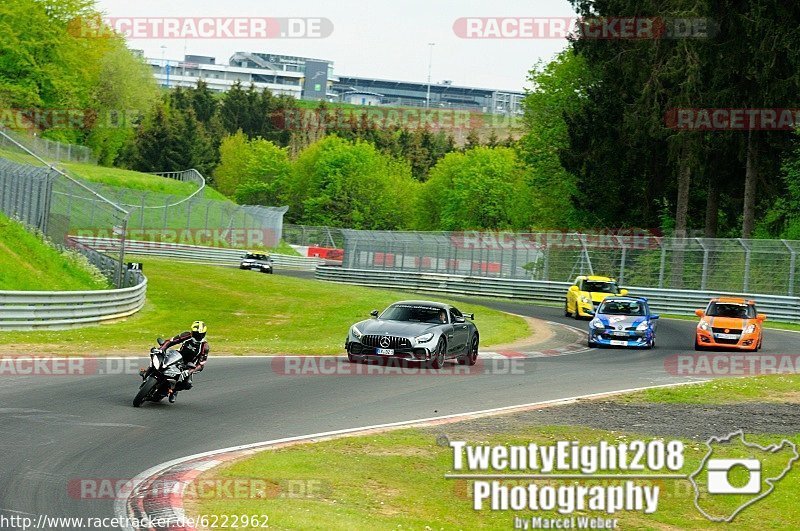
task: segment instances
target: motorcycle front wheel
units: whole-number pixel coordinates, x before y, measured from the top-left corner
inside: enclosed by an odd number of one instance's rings
[[[158,380],[151,375],[141,386],[138,392],[133,401],[133,407],[140,407],[144,400],[148,397],[158,384]]]

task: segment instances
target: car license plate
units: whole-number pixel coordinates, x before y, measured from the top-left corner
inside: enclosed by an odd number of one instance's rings
[[[393,356],[394,354],[394,350],[392,349],[386,349],[380,348],[376,349],[376,355],[387,356]]]
[[[736,334],[715,334],[715,337],[719,339],[733,340],[737,340],[740,336]]]
[[[628,342],[626,341],[611,340],[610,343],[613,346],[627,346]]]

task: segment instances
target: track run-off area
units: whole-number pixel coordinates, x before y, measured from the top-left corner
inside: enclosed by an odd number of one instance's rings
[[[181,393],[176,404],[146,404],[137,410],[130,406],[139,381],[131,370],[100,371],[78,375],[0,375],[0,468],[5,472],[0,483],[0,516],[113,517],[118,500],[111,496],[83,496],[80,486],[82,480],[128,481],[151,467],[190,455],[264,441],[438,417],[637,388],[703,380],[715,376],[727,376],[728,364],[713,364],[716,356],[729,361],[731,353],[695,353],[692,348],[695,322],[665,319],[658,323],[657,348],[650,350],[551,349],[535,354],[502,352],[488,356],[472,370],[459,369],[454,360],[444,371],[421,368],[395,369],[366,365],[354,367],[339,358],[318,362],[281,357],[211,357],[206,371],[196,377],[194,390]],[[562,309],[488,300],[465,300],[508,312],[543,320],[563,332],[565,326],[585,330],[589,324],[564,317]],[[767,329],[762,352],[743,355],[744,363],[753,359],[799,358],[800,334]],[[119,367],[144,367],[147,359],[119,361]],[[564,341],[574,342],[579,332],[564,334]],[[708,357],[705,364],[696,363],[700,357]]]

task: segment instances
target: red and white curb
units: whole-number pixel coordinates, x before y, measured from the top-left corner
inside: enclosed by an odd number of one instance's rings
[[[223,464],[267,450],[304,443],[312,443],[337,438],[386,432],[404,428],[442,425],[482,417],[571,404],[580,400],[597,399],[649,389],[696,385],[707,380],[655,385],[524,404],[421,419],[331,431],[307,435],[277,439],[202,453],[173,460],[153,467],[136,476],[131,482],[131,494],[126,498],[120,498],[115,503],[115,515],[119,522],[158,521],[164,524],[157,527],[122,527],[127,531],[195,531],[196,527],[183,525],[191,520],[185,512],[183,496],[185,487],[204,472]]]

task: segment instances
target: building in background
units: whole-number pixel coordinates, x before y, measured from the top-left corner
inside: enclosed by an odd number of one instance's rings
[[[449,81],[431,83],[334,75],[334,63],[328,60],[273,54],[249,52],[235,52],[226,65],[217,64],[215,58],[206,56],[186,55],[182,61],[150,58],[146,60],[159,83],[166,87],[194,87],[199,79],[203,79],[213,91],[223,92],[229,90],[237,80],[246,88],[253,84],[259,91],[266,89],[277,95],[286,95],[299,99],[315,101],[344,102],[359,105],[429,107],[433,109],[464,109],[484,113],[515,116],[522,114],[521,104],[525,92],[458,86]]]
[[[448,81],[430,84],[430,101],[428,101],[428,84],[424,82],[416,82],[345,76],[339,76],[332,89],[340,101],[347,101],[351,94],[376,94],[380,96],[380,101],[374,104],[393,106],[429,107],[433,109],[464,109],[491,114],[514,115],[522,114],[521,104],[525,95],[523,92],[503,91],[492,89],[457,86]]]

